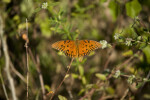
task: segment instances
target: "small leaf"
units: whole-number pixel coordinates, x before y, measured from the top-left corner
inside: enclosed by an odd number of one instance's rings
[[[111,0],[109,4],[110,11],[112,16],[113,20],[116,21],[118,14],[119,16],[120,11],[120,7],[117,3],[116,0]]]
[[[137,15],[138,17],[138,15],[142,9],[142,8],[139,2],[137,1],[139,0],[133,0],[130,2],[126,3],[126,11],[127,15],[131,17],[131,18],[135,18]]]
[[[85,75],[84,74],[84,71],[83,66],[79,65],[78,69],[81,76]]]
[[[129,50],[125,52],[124,51],[122,55],[126,57],[127,56],[132,56],[133,55],[133,51],[131,50]]]
[[[78,78],[78,75],[73,73],[72,74],[73,79],[74,78]]]
[[[143,51],[146,57],[148,63],[150,64],[150,46],[148,46],[144,48]]]
[[[85,84],[86,84],[86,79],[83,75],[82,79],[82,83]]]
[[[69,77],[69,75],[68,73],[65,77],[65,79]]]
[[[52,90],[51,89],[48,85],[44,85],[44,88],[48,91]]]
[[[109,94],[114,94],[115,92],[115,90],[111,87],[107,87],[106,90]]]
[[[104,74],[96,73],[95,76],[100,79],[102,80],[106,80],[106,76]]]
[[[58,95],[59,100],[67,100],[67,98],[61,95]]]
[[[85,89],[81,89],[79,93],[77,94],[79,95],[83,94],[85,91]]]

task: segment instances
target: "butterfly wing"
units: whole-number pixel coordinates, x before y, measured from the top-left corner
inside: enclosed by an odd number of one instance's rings
[[[75,41],[71,40],[61,40],[63,41],[59,41],[52,44],[52,48],[62,51],[66,54],[65,55],[72,57],[77,57],[77,49],[75,48],[77,48],[75,44]]]
[[[98,42],[91,40],[79,40],[78,49],[79,47],[78,53],[78,57],[84,56],[87,55],[92,51],[101,47],[102,45]]]

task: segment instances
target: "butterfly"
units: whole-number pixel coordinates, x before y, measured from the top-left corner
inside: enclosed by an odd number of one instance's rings
[[[66,56],[73,57],[73,58],[77,57],[81,57],[87,55],[92,51],[96,49],[101,48],[102,44],[101,44],[98,42],[91,40],[74,40],[76,41],[72,40],[63,40],[56,42],[52,44],[52,48],[59,50],[65,53]]]

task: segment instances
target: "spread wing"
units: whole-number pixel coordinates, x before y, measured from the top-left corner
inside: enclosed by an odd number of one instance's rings
[[[77,57],[77,51],[76,47],[77,49],[75,42],[76,41],[70,40],[62,40],[57,42],[56,42],[52,44],[52,48],[59,50],[64,52],[66,56],[73,57]]]
[[[92,40],[79,40],[78,49],[79,47],[78,56],[79,57],[84,56],[89,54],[90,52],[99,48],[102,46],[100,43]]]

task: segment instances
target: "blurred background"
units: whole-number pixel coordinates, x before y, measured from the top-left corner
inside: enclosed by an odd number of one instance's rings
[[[150,100],[150,79],[149,81],[150,74],[149,69],[150,71],[150,0],[1,0],[0,3],[0,81],[0,100],[27,100],[27,79],[26,81],[27,73],[27,64],[29,64],[29,90],[28,88],[29,96],[29,100],[49,100],[53,93],[64,78],[67,68],[71,61],[71,58],[65,56],[62,52],[52,49],[51,44],[60,40],[76,40],[77,37],[80,40],[93,40],[98,41],[105,40],[112,45],[111,47],[103,49],[99,49],[90,53],[90,55],[86,56],[81,60],[77,58],[73,61],[68,75],[64,82],[55,94],[53,100],[127,100]],[[26,44],[28,42],[28,61],[27,59]],[[45,94],[49,93],[49,95]]]

